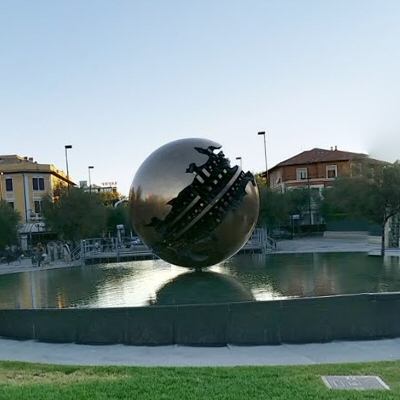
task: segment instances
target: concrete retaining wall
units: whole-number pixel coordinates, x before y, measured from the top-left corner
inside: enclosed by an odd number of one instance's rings
[[[48,342],[65,342],[87,344],[167,345],[174,344],[201,346],[222,346],[227,344],[248,345],[291,343],[324,342],[335,340],[356,340],[400,337],[400,293],[385,293],[320,297],[274,301],[234,303],[229,304],[97,309],[46,309],[24,310],[0,310],[0,336],[24,340],[30,339]]]

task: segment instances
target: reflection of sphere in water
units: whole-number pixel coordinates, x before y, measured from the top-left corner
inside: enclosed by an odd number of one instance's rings
[[[205,139],[192,138],[179,140],[166,144],[155,151],[144,161],[135,175],[130,190],[130,206],[134,229],[144,242],[159,257],[172,264],[192,268],[202,268],[216,264],[230,257],[239,251],[250,237],[258,217],[259,207],[258,190],[253,176],[250,172],[244,173],[238,165],[231,166],[229,161],[220,149],[222,145]]]
[[[156,299],[153,304],[158,306],[163,305],[197,304],[214,303],[224,303],[250,301],[254,300],[251,290],[242,285],[239,281],[231,276],[226,275],[209,271],[194,271],[180,275],[166,284],[156,292]]]

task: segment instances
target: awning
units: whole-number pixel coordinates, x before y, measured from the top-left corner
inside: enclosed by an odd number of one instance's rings
[[[22,234],[48,232],[49,232],[47,228],[46,230],[45,224],[42,222],[38,222],[36,223],[23,223],[18,230],[19,233]]]

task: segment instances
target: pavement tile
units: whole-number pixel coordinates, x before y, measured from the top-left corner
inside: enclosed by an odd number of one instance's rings
[[[33,341],[18,341],[6,339],[0,339],[0,360],[6,360],[71,365],[120,365],[143,366],[227,366],[250,365],[298,365],[334,363],[368,362],[400,359],[400,339],[391,339],[368,341],[349,341],[309,344],[288,344],[269,346],[241,346],[209,347],[169,346],[128,346],[119,344],[94,346],[90,345],[44,343]]]

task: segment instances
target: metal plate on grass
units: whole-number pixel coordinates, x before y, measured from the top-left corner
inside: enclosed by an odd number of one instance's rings
[[[322,378],[327,387],[331,389],[344,390],[390,390],[389,386],[380,378],[377,376],[322,376]]]

